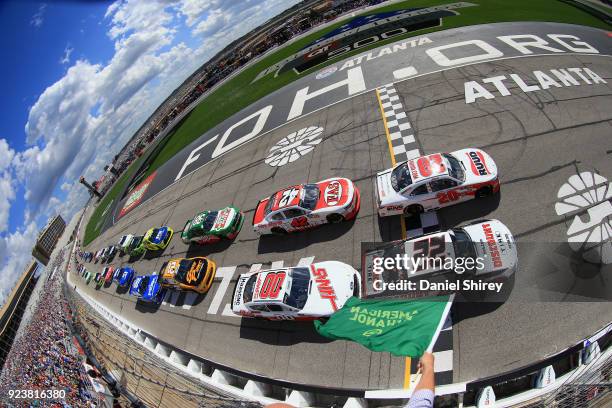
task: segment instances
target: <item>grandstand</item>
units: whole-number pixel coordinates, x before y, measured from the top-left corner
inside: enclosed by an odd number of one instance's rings
[[[34,275],[38,268],[38,264],[33,260],[25,270],[20,278],[0,311],[0,371],[4,365],[7,356],[11,348],[28,303],[30,297],[38,280]]]

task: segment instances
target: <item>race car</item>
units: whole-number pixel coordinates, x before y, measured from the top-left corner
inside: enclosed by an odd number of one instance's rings
[[[114,267],[110,266],[106,266],[103,270],[102,275],[105,282],[107,284],[112,282],[113,275],[115,270]]]
[[[98,289],[102,287],[104,283],[104,278],[102,274],[103,273],[97,272],[94,278],[94,280],[96,284],[96,289]]]
[[[131,241],[134,237],[133,235],[129,234],[121,237],[117,245],[121,256],[125,255],[130,245]]]
[[[212,283],[216,273],[216,263],[204,257],[196,257],[185,259],[173,259],[168,261],[166,265],[162,268],[161,275],[161,286],[181,290],[191,290],[200,293],[204,293],[208,291]]]
[[[105,251],[106,251],[106,248],[105,248],[97,251],[93,259],[94,261],[94,263],[96,263],[101,260],[102,256],[103,256]]]
[[[103,262],[107,262],[112,260],[118,251],[116,247],[113,245],[112,245],[108,247],[107,248],[102,260]]]
[[[232,299],[232,310],[235,314],[245,317],[253,317],[274,320],[313,320],[329,316],[342,307],[351,296],[360,296],[361,283],[359,273],[349,265],[336,261],[326,261],[306,266],[275,269],[241,274],[236,283]]]
[[[481,150],[473,148],[469,148],[447,153],[437,153],[402,162],[393,167],[377,174],[375,190],[377,198],[378,212],[380,216],[388,216],[400,214],[417,214],[424,211],[433,210],[476,198],[486,197],[498,192],[500,188],[496,163],[488,154]]]
[[[412,239],[381,243],[379,247],[368,251],[363,258],[367,276],[378,276],[379,282],[375,284],[373,279],[364,283],[365,291],[371,296],[380,294],[385,291],[383,283],[412,281],[445,282],[465,279],[489,282],[502,282],[510,278],[517,270],[518,260],[516,243],[509,229],[499,220],[480,220],[464,226],[423,235]],[[395,266],[376,272],[375,258],[383,259],[395,258],[405,254],[409,256],[399,269]],[[442,293],[429,293],[417,289],[413,291],[406,289],[406,293],[400,293],[412,297],[435,296]],[[415,288],[423,288],[420,282],[414,284]],[[392,295],[401,295],[397,290]]]
[[[82,271],[81,269],[80,273],[83,278],[85,278],[85,277],[88,272],[86,269],[87,268],[82,268]]]
[[[136,297],[142,301],[158,304],[162,302],[165,295],[165,289],[162,288],[160,283],[158,274],[152,274],[154,275],[139,276],[133,279],[130,287],[129,294]]]
[[[93,277],[94,276],[92,272],[87,271],[85,275],[85,281],[87,285],[90,283]]]
[[[136,257],[142,255],[146,250],[144,243],[144,236],[140,235],[141,236],[134,236],[130,241],[126,250],[126,253],[131,257]]]
[[[133,268],[129,267],[122,267],[117,269],[112,279],[117,282],[120,287],[124,287],[130,284],[132,280],[135,273]]]
[[[158,228],[152,228],[147,231],[143,239],[143,244],[146,250],[156,251],[165,249],[168,245],[173,235],[173,230],[170,228],[165,226]]]
[[[344,178],[330,178],[317,183],[296,185],[277,192],[259,202],[255,210],[252,223],[255,231],[260,234],[272,233],[277,234],[303,230],[325,223],[336,223],[354,218],[359,210],[360,206],[360,192],[351,180]]]
[[[217,211],[204,211],[198,214],[192,219],[188,220],[185,225],[181,234],[181,238],[184,243],[188,245],[192,243],[205,244],[217,242],[223,239],[234,239],[238,234],[242,227],[244,219],[243,213],[233,206],[229,206]]]

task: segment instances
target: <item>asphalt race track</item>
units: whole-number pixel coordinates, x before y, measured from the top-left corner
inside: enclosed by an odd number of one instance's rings
[[[351,388],[402,388],[405,359],[382,353],[373,353],[355,343],[325,340],[315,333],[311,323],[253,321],[232,316],[226,310],[235,278],[257,264],[291,265],[326,260],[339,260],[360,268],[360,242],[398,240],[402,234],[399,217],[379,219],[374,204],[373,178],[377,172],[391,166],[391,154],[376,92],[367,91],[295,120],[230,151],[187,175],[120,219],[85,250],[95,250],[117,242],[121,234],[142,233],[152,226],[167,225],[180,232],[186,220],[198,211],[235,205],[244,211],[248,220],[234,243],[224,242],[206,247],[186,247],[177,236],[163,254],[149,254],[133,263],[138,274],[157,272],[164,261],[174,257],[204,255],[214,259],[221,268],[211,290],[205,295],[171,293],[158,309],[142,304],[112,286],[98,290],[73,277],[80,288],[109,308],[164,341],[208,359],[246,371],[300,383]],[[518,56],[450,68],[398,82],[394,86],[416,140],[409,146],[425,154],[477,146],[488,152],[497,162],[502,186],[501,195],[440,210],[437,214],[441,229],[484,218],[496,218],[506,223],[518,241],[520,268],[508,299],[502,303],[455,303],[452,312],[453,325],[451,362],[453,382],[477,379],[524,366],[576,343],[612,320],[610,267],[585,263],[568,245],[567,229],[577,213],[582,223],[598,222],[589,211],[557,215],[556,204],[561,186],[577,173],[597,173],[612,180],[612,125],[611,56],[572,54]],[[287,185],[322,180],[332,176],[352,178],[362,193],[361,209],[356,220],[283,237],[270,236],[259,238],[249,227],[256,201]],[[284,166],[273,167],[265,163],[271,147],[291,133],[311,126],[322,127],[321,140],[314,149]],[[468,104],[465,84],[472,81],[485,87],[492,98],[481,96]],[[544,72],[558,83],[545,89],[524,88],[536,84],[534,71]],[[581,68],[565,86],[550,70]],[[505,91],[484,80],[505,75]],[[110,263],[116,267],[129,263],[126,256]],[[101,271],[104,265],[85,264],[91,272]],[[574,27],[583,35],[585,28],[565,25],[566,32]],[[593,33],[590,44],[602,48]],[[601,82],[586,74],[584,68],[597,75]],[[602,44],[611,41],[600,30]]]

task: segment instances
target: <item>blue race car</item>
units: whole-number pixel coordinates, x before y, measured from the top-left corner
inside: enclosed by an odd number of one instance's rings
[[[135,272],[133,268],[129,267],[121,267],[116,270],[113,279],[120,287],[124,287],[130,284],[134,276]]]
[[[161,287],[158,274],[152,274],[154,275],[138,276],[132,281],[129,294],[138,298],[144,301],[158,304],[161,303],[165,295],[166,290]]]

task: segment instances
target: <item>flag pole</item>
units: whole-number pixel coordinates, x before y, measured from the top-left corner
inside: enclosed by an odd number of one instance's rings
[[[455,297],[455,293],[452,293],[449,297],[449,299],[446,305],[441,318],[438,324],[438,326],[433,336],[429,346],[427,347],[426,351],[431,353],[436,342],[438,338],[443,326],[446,321]]]
[[[425,351],[431,353],[436,342],[438,338],[443,326],[446,321],[452,305],[454,300],[455,295],[453,292],[449,297],[449,298],[435,332],[429,345]],[[409,389],[412,390],[414,389],[420,380],[422,374],[420,366],[414,376],[411,377]]]

